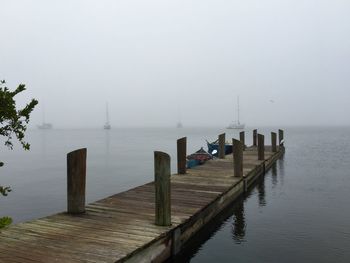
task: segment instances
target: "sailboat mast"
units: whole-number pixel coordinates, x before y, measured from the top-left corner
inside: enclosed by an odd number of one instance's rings
[[[237,98],[237,116],[238,124],[240,124],[239,117],[239,95]]]
[[[108,107],[108,103],[106,103],[106,122],[108,125],[109,121],[109,114]]]
[[[43,102],[42,107],[42,122],[44,125],[45,121],[45,105]]]

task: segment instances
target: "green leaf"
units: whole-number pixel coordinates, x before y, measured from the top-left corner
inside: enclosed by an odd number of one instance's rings
[[[0,218],[0,229],[5,227],[11,224],[12,222],[12,218],[8,217],[4,217]]]
[[[21,145],[24,150],[29,150],[30,146],[25,140],[25,134],[30,117],[31,112],[33,111],[38,102],[37,100],[33,99],[23,108],[18,109],[16,106],[15,96],[20,93],[26,90],[25,85],[21,83],[14,91],[10,91],[6,85],[5,80],[0,80],[0,137],[4,137],[4,145],[10,149],[13,149],[13,139],[17,138]],[[0,220],[0,228],[2,228],[12,223],[12,219],[9,217],[2,217]],[[0,196],[7,196],[10,191],[11,193],[11,188],[7,186],[0,186]],[[0,161],[0,168],[5,164]]]

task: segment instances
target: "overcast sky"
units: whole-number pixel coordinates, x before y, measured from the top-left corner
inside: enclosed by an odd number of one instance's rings
[[[235,119],[236,99],[239,94],[241,105],[241,121],[250,126],[263,125],[350,125],[350,15],[350,1],[346,0],[194,0],[113,0],[109,1],[67,0],[56,1],[38,0],[0,0],[0,79],[7,80],[8,86],[13,88],[21,82],[27,85],[27,92],[19,97],[20,104],[33,97],[39,99],[40,104],[33,114],[31,126],[42,123],[42,105],[45,105],[46,121],[52,122],[55,127],[101,127],[105,121],[105,103],[109,103],[112,126],[175,126],[179,119],[187,126],[226,126]]]

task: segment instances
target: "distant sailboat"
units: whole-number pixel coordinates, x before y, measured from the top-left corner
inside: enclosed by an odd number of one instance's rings
[[[245,124],[244,123],[240,123],[239,114],[240,114],[239,103],[239,95],[237,98],[237,120],[236,122],[232,122],[227,128],[228,129],[243,129],[245,128]]]
[[[111,129],[111,126],[109,122],[109,114],[108,107],[108,103],[106,103],[106,123],[104,125],[104,129],[108,130]]]
[[[44,121],[41,125],[37,125],[38,128],[41,129],[52,129],[53,127],[54,126],[50,123],[45,123]]]
[[[45,122],[45,110],[43,105],[42,109],[43,119],[42,124],[38,125],[37,124],[38,129],[43,129],[45,130],[54,128],[52,127],[54,126],[50,123]]]
[[[176,127],[179,128],[183,128],[183,126],[181,122],[180,121],[178,122]]]

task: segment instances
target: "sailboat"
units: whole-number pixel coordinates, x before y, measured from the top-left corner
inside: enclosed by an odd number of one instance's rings
[[[104,129],[108,130],[111,129],[111,126],[109,122],[109,114],[108,107],[108,103],[106,103],[106,123],[104,125]]]
[[[42,107],[43,119],[42,123],[43,124],[37,125],[38,129],[43,129],[45,130],[54,128],[52,127],[54,126],[50,123],[45,122],[45,111],[44,106]]]
[[[245,124],[244,123],[240,123],[239,116],[240,111],[239,108],[239,95],[237,98],[237,120],[236,122],[232,122],[227,128],[228,129],[243,129],[245,128]]]

